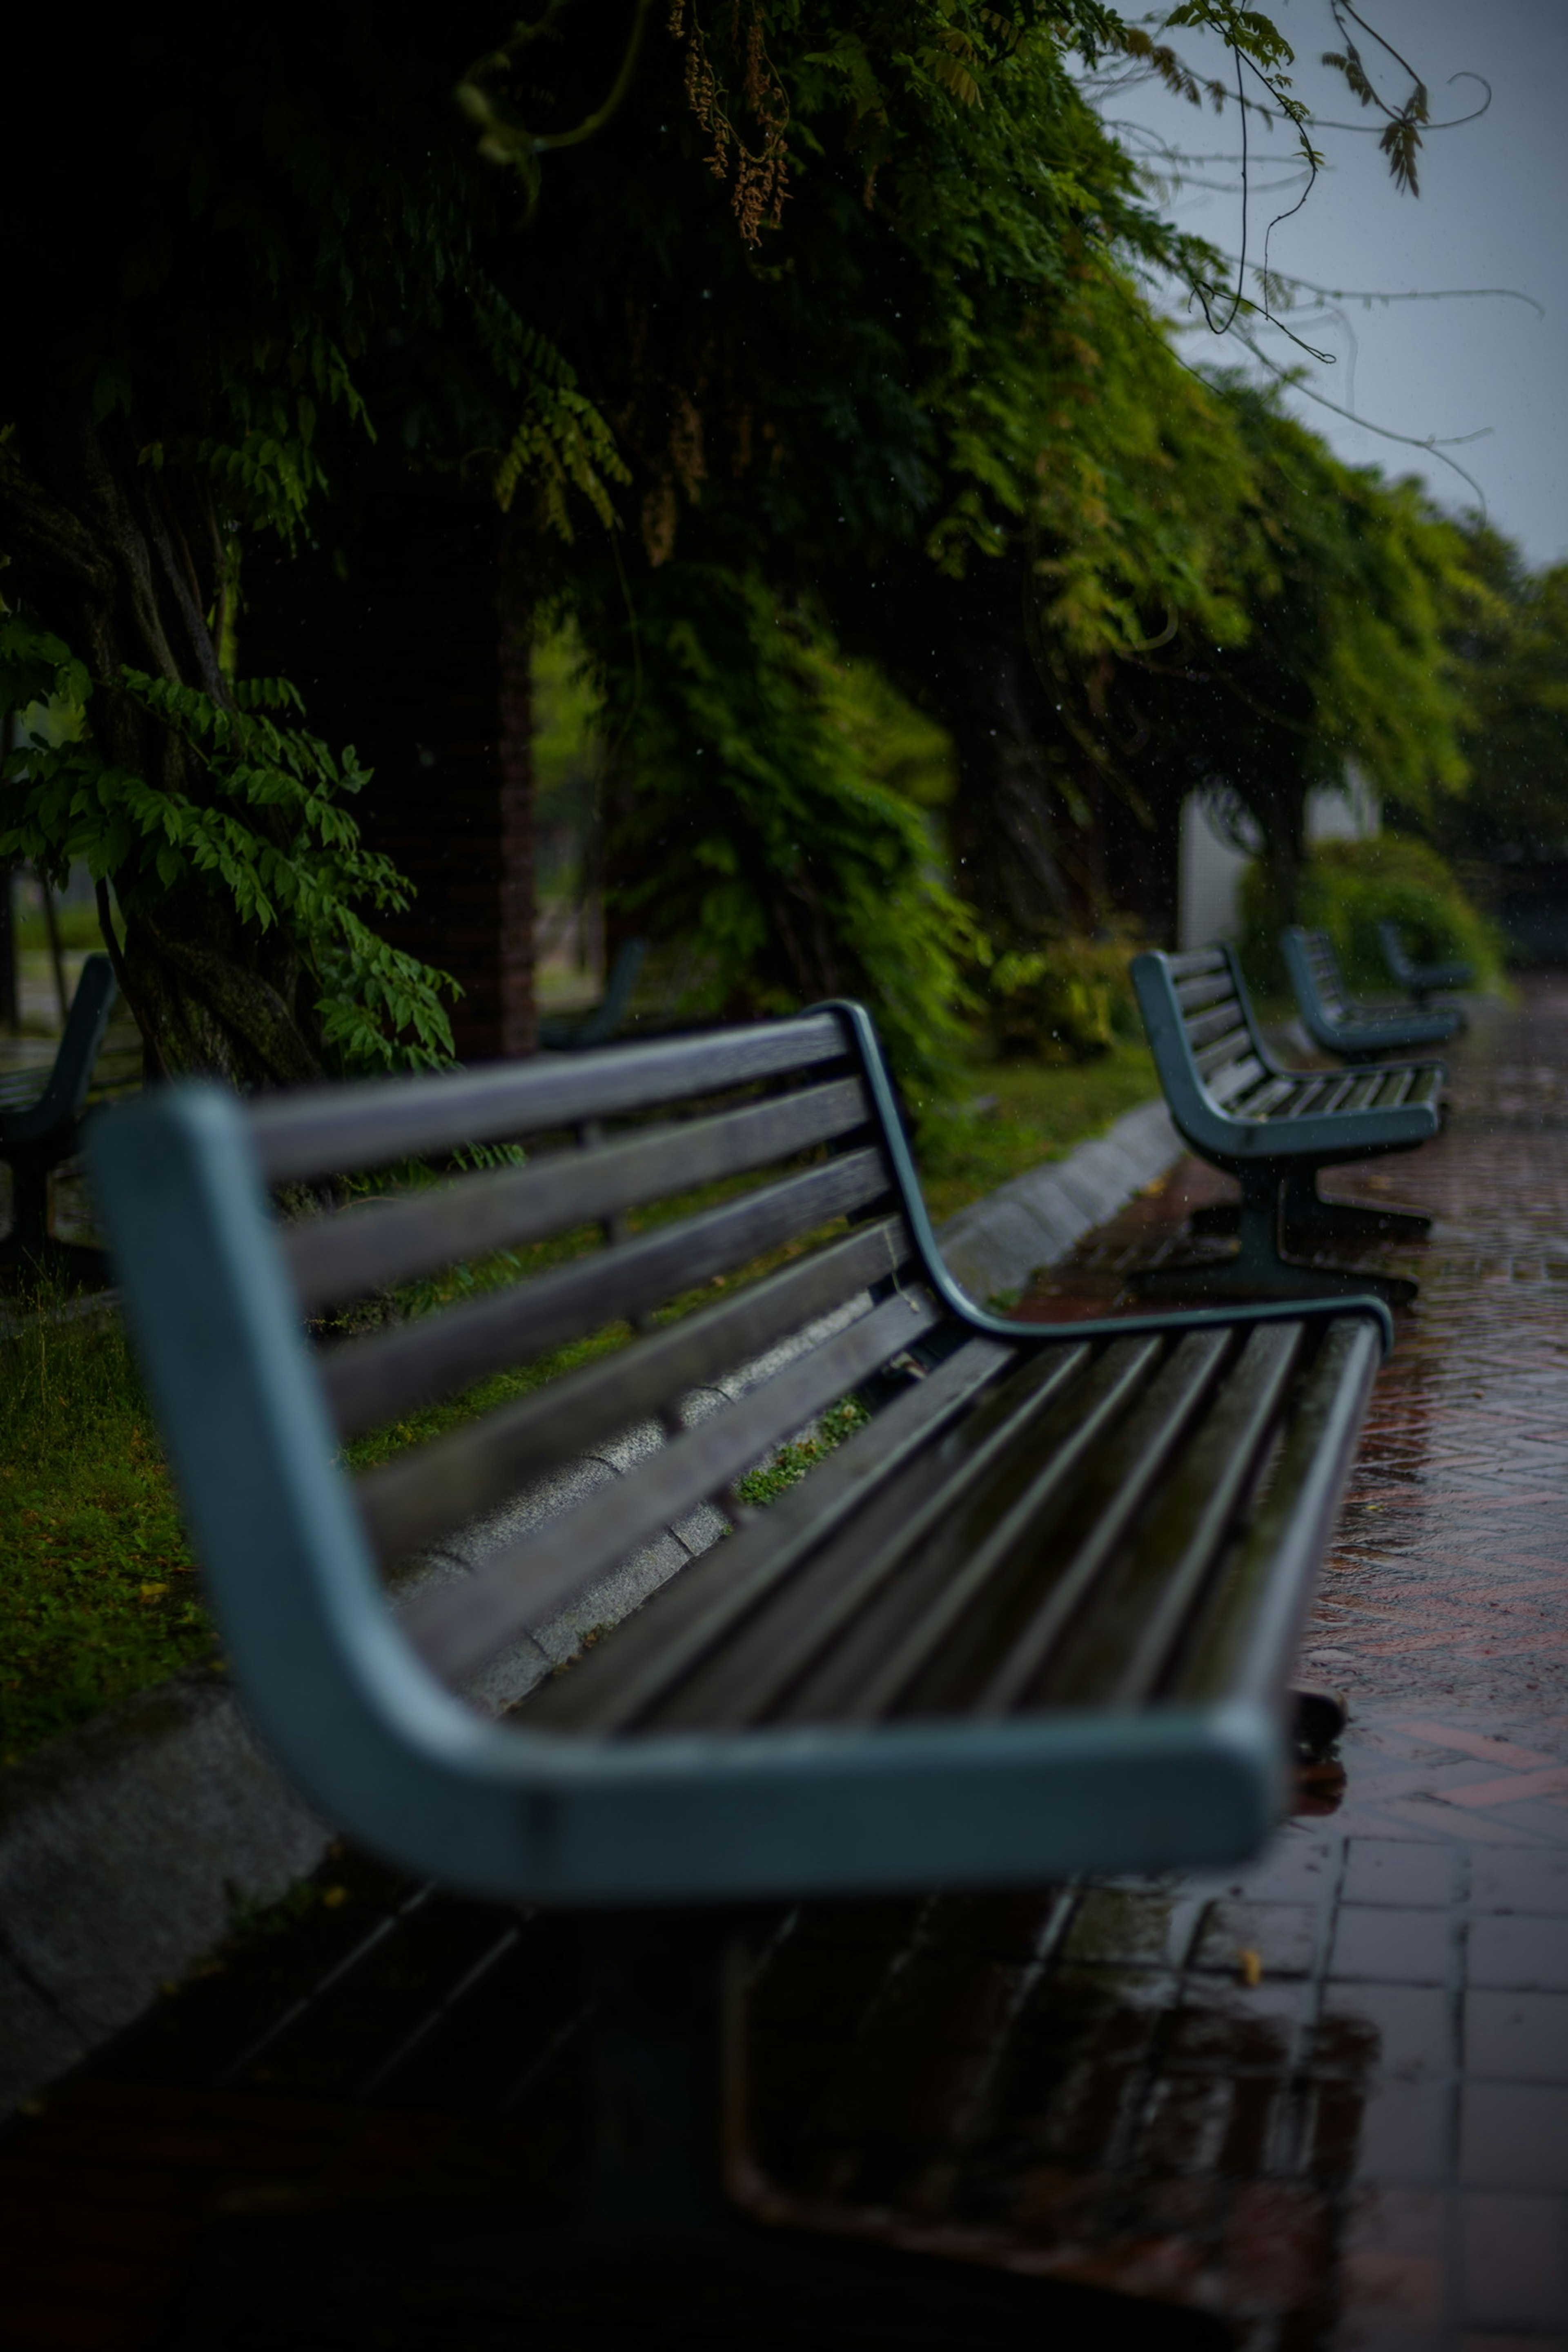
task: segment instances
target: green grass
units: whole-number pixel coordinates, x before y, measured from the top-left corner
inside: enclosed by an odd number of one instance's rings
[[[7,1761],[180,1669],[221,1669],[221,1658],[138,1373],[118,1321],[108,1316],[56,1324],[40,1318],[0,1339],[0,1542],[6,1572],[0,1589],[0,1759]],[[974,1087],[998,1097],[994,1112],[951,1118],[926,1139],[926,1192],[936,1222],[1040,1160],[1060,1157],[1155,1091],[1151,1064],[1144,1052],[1126,1046],[1102,1061],[1076,1068],[1001,1064],[975,1070]],[[626,1343],[629,1329],[618,1324],[370,1433],[348,1449],[353,1467],[365,1469]],[[859,1409],[850,1402],[742,1484],[742,1499],[761,1505],[785,1489],[856,1426]],[[472,1279],[483,1285],[564,1261],[596,1244],[596,1229],[586,1228],[427,1286],[405,1303],[414,1308],[443,1301]],[[662,1223],[761,1179],[747,1179],[662,1203],[637,1223]],[[675,1319],[729,1280],[671,1302],[657,1319]],[[747,1279],[807,1247],[805,1238],[744,1272]]]
[[[938,1224],[1010,1179],[1043,1162],[1064,1157],[1079,1143],[1102,1134],[1120,1116],[1159,1093],[1151,1054],[1142,1045],[1121,1044],[1102,1059],[1080,1065],[1047,1066],[1021,1061],[994,1063],[973,1070],[976,1094],[996,1097],[994,1110],[943,1118],[925,1138],[921,1156],[922,1182],[932,1222]]]

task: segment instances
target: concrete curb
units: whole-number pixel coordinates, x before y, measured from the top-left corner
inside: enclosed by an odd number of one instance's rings
[[[250,1728],[235,1694],[219,1681],[192,1675],[151,1689],[0,1774],[0,2116],[130,2023],[167,1983],[196,1965],[250,1908],[274,1901],[321,1861],[332,1835],[277,1769]],[[951,1221],[937,1236],[953,1273],[981,1301],[1025,1285],[1036,1268],[1058,1260],[1173,1163],[1183,1149],[1162,1103],[1149,1103],[1122,1117],[1105,1137],[1013,1181]],[[622,1567],[505,1659],[476,1696],[496,1707],[511,1703],[596,1627],[616,1622],[716,1535],[718,1514],[699,1512]],[[401,1588],[399,1596],[470,1570],[488,1549],[562,1504],[559,1477],[431,1556]],[[632,1432],[563,1476],[591,1488],[658,1441],[654,1430]],[[777,1368],[779,1350],[737,1378],[735,1392]]]

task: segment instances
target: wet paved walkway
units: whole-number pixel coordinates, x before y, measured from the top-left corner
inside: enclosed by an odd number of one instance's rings
[[[1320,1772],[1260,1862],[1231,1876],[800,1910],[784,1927],[752,1990],[749,2090],[759,2197],[779,2216],[1159,2301],[1169,2344],[1194,2340],[1174,2310],[1211,2315],[1254,2352],[1568,2352],[1568,982],[1534,984],[1518,1013],[1489,1017],[1457,1056],[1449,1129],[1422,1154],[1334,1180],[1342,1194],[1432,1209],[1430,1240],[1380,1262],[1422,1281],[1381,1381],[1309,1641],[1308,1668],[1352,1697],[1342,1772]],[[192,1986],[0,2141],[0,2200],[16,2234],[5,2342],[100,2347],[179,2343],[532,2345],[518,2304],[433,2334],[298,2331],[257,2308],[255,2335],[219,2333],[210,2303],[187,2334],[162,2339],[160,2318],[220,2216],[392,2208],[549,2215],[577,2147],[582,1961],[571,1923],[419,1893],[346,1858],[298,1906]],[[1046,1281],[1022,1312],[1101,1312],[1133,1264],[1182,1253],[1185,1211],[1225,1187],[1188,1164]],[[1043,2285],[1040,2326],[1056,2347],[1115,2341],[1115,2322],[1057,2304]],[[664,2334],[649,2314],[639,2342],[722,2343],[723,2334]]]

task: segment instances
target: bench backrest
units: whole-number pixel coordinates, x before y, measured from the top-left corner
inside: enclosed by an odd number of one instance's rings
[[[118,983],[108,954],[94,954],[86,958],[52,1067],[40,1094],[23,1108],[0,1111],[0,1148],[39,1142],[69,1126],[81,1111],[118,992]]]
[[[1156,1065],[1167,1094],[1195,1075],[1212,1106],[1222,1111],[1232,1111],[1239,1100],[1273,1075],[1277,1067],[1259,1036],[1235,951],[1223,944],[1185,954],[1146,953],[1134,960],[1133,972]],[[1191,1068],[1182,1068],[1178,1034],[1191,1055]]]
[[[931,1331],[943,1315],[929,1290],[900,1287],[921,1275],[892,1162],[889,1129],[841,1016],[830,1010],[779,1024],[434,1077],[304,1092],[241,1108],[216,1089],[183,1088],[155,1111],[226,1135],[195,1179],[210,1186],[300,1188],[360,1171],[317,1212],[249,1235],[249,1265],[219,1278],[195,1255],[185,1276],[192,1286],[260,1275],[275,1286],[289,1324],[312,1323],[318,1342],[301,1407],[320,1415],[311,1442],[321,1455],[399,1425],[433,1431],[353,1481],[359,1528],[384,1571],[516,1495],[532,1479],[640,1423],[667,1433],[658,1467],[591,1496],[468,1578],[417,1600],[404,1630],[442,1680],[460,1685],[631,1551],[707,1501],[733,1518],[735,1479]],[[206,1517],[231,1540],[235,1480],[259,1432],[236,1425],[177,1465],[199,1543]],[[869,1291],[874,1309],[803,1352],[797,1376],[746,1390],[749,1368]],[[440,1427],[443,1407],[489,1381],[491,1409],[455,1427]],[[719,1391],[741,1402],[706,1420]],[[416,1285],[421,1313],[395,1311]],[[494,1164],[451,1168],[479,1150]],[[174,1436],[189,1410],[163,1413]],[[132,1130],[120,1119],[121,1162]],[[115,1238],[127,1256],[124,1209]]]
[[[1408,990],[1416,985],[1416,969],[1406,951],[1398,925],[1391,920],[1382,920],[1377,927],[1379,939],[1385,961],[1391,975],[1399,985]]]
[[[1337,957],[1326,932],[1292,925],[1282,933],[1281,945],[1288,973],[1308,1026],[1331,1030],[1356,1017],[1357,1007],[1349,999]]]

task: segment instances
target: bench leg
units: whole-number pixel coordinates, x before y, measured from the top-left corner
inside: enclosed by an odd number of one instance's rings
[[[53,1157],[19,1150],[12,1159],[12,1223],[0,1243],[0,1274],[19,1276],[26,1282],[51,1276],[71,1286],[101,1289],[111,1280],[106,1252],[91,1245],[61,1241],[48,1230],[48,1189]]]
[[[1238,1247],[1232,1256],[1220,1260],[1156,1267],[1132,1276],[1134,1286],[1141,1293],[1169,1293],[1194,1297],[1279,1298],[1374,1295],[1393,1305],[1409,1304],[1418,1286],[1409,1280],[1352,1269],[1304,1265],[1285,1255],[1280,1244],[1281,1198],[1286,1183],[1275,1167],[1248,1168],[1241,1178],[1243,1195],[1237,1222]],[[1369,1238],[1363,1227],[1357,1238]]]
[[[1120,2352],[1222,2352],[1228,2333],[1202,2313],[900,2247],[898,2223],[876,2210],[801,2208],[752,2172],[744,2150],[744,1928],[713,1913],[609,1916],[591,1926],[591,1975],[597,1999],[593,2094],[598,2132],[586,2211],[564,2227],[490,2209],[294,2213],[227,2219],[208,2231],[159,2339],[168,2352],[209,2352],[214,2345],[384,2345],[392,2352],[429,2352],[432,2346],[625,2347],[876,2347],[876,2352],[942,2352],[1018,2344],[1115,2345]],[[727,2189],[752,2201],[765,2220],[741,2210]]]

